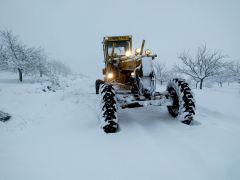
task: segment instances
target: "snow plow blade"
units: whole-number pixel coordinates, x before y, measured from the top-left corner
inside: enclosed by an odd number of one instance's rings
[[[135,102],[133,103],[124,104],[120,107],[122,107],[122,109],[129,108],[133,108],[142,107],[144,106],[138,103],[139,102]]]

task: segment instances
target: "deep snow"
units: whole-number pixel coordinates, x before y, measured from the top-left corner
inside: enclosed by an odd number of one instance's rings
[[[56,92],[43,92],[41,83],[32,81],[28,79],[21,83],[16,80],[16,75],[5,73],[0,73],[0,110],[11,114],[12,118],[7,123],[0,122],[0,180],[66,180],[83,179],[100,180],[131,179],[144,180],[148,179],[209,180],[217,179],[222,180],[240,180],[240,143],[238,139],[240,134],[240,117],[239,106],[240,96],[237,85],[226,86],[222,88],[215,87],[202,90],[194,90],[197,103],[197,112],[194,125],[188,126],[169,116],[165,107],[150,107],[126,110],[120,110],[118,115],[121,131],[115,134],[105,134],[99,127],[97,107],[97,95],[95,95],[94,80],[79,76],[72,76],[65,80],[64,87]],[[163,89],[166,87],[158,87]]]

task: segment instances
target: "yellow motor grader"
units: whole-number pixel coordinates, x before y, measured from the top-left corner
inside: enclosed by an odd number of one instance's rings
[[[182,79],[174,79],[168,82],[165,92],[156,92],[156,80],[153,61],[157,58],[157,54],[152,54],[151,50],[144,48],[145,44],[145,40],[143,40],[140,48],[136,48],[133,52],[132,43],[132,36],[109,36],[103,38],[103,49],[105,66],[103,70],[104,79],[97,79],[95,84],[96,94],[100,93],[101,101],[101,118],[101,126],[106,133],[115,133],[118,129],[117,108],[132,108],[153,105],[161,106],[163,105],[167,106],[168,112],[174,117],[179,117],[184,124],[191,124],[195,113],[195,102],[189,85]]]

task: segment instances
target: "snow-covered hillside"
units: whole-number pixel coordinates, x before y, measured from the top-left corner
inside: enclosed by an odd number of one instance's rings
[[[240,180],[240,143],[238,139],[240,135],[240,115],[239,108],[240,96],[237,85],[199,90],[194,90],[197,103],[197,114],[195,118],[195,123],[191,126],[184,125],[169,115],[165,107],[149,107],[126,110],[119,110],[119,122],[121,130],[115,134],[105,134],[99,127],[97,107],[98,98],[95,94],[94,80],[80,76],[72,76],[65,80],[64,86],[55,92],[49,91],[43,92],[44,85],[39,82],[34,82],[28,79],[21,83],[17,81],[16,75],[0,73],[0,110],[11,114],[12,118],[4,123],[0,121],[0,180],[77,180],[81,179],[102,180],[116,180],[131,179],[144,180],[148,179],[191,180],[211,180],[215,179],[222,180]]]

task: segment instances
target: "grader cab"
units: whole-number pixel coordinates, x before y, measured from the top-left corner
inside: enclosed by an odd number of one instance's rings
[[[166,105],[169,113],[174,117],[181,117],[184,124],[191,124],[195,110],[195,105],[191,90],[186,82],[182,79],[174,79],[169,82],[165,92],[156,92],[156,79],[154,69],[154,61],[158,55],[152,53],[149,49],[144,50],[145,40],[143,40],[140,48],[136,48],[133,52],[132,45],[132,36],[109,36],[103,38],[103,49],[105,66],[103,70],[103,80],[100,79],[96,80],[96,94],[101,94],[101,126],[106,133],[112,133],[117,131],[118,127],[117,108],[131,108],[155,105],[159,106]]]
[[[111,81],[116,80],[121,83],[124,83],[128,81],[131,74],[137,66],[136,61],[129,61],[130,58],[129,58],[132,54],[132,37],[130,36],[116,36],[114,37],[105,37],[103,40],[104,59],[106,66],[104,70],[103,70],[105,77],[104,81]]]

